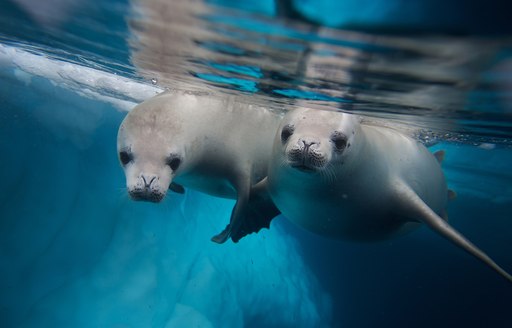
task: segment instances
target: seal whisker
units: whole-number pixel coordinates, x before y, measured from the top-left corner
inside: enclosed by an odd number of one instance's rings
[[[290,165],[290,161],[284,157],[280,157],[279,160],[280,161],[276,164],[279,165],[281,167],[288,167]]]
[[[336,170],[333,169],[332,165],[329,164],[329,165],[324,168],[324,170],[322,170],[323,176],[327,182],[328,184],[332,184],[333,182],[337,180]]]
[[[322,170],[323,177],[327,182],[329,184],[333,182],[334,180],[333,173],[331,169],[330,171],[330,167],[327,167]]]

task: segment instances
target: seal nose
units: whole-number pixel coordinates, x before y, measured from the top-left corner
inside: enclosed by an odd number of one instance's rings
[[[144,187],[146,189],[150,189],[153,182],[157,180],[157,176],[155,175],[147,175],[141,174],[140,177],[142,180],[144,184],[143,188]]]
[[[128,186],[128,191],[131,198],[138,201],[142,201],[159,202],[163,199],[165,195],[166,189],[162,189],[160,182],[159,176],[154,174],[148,174],[140,173],[137,178],[135,185],[132,186]]]
[[[307,151],[310,147],[314,145],[318,145],[319,143],[319,142],[311,138],[302,138],[299,140],[303,143],[304,147],[304,150]]]

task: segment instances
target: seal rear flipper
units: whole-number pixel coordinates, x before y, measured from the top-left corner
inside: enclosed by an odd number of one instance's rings
[[[231,237],[235,243],[247,235],[258,232],[263,228],[269,229],[271,221],[281,213],[275,205],[265,188],[260,188],[257,186],[251,190],[251,192],[246,211],[245,211],[244,216],[239,228],[236,231],[232,230]]]
[[[438,215],[407,185],[401,181],[397,181],[394,186],[395,191],[395,195],[402,209],[408,213],[410,217],[417,219],[426,224],[432,229],[480,260],[489,266],[512,283],[512,276],[497,264],[487,255],[463,236]]]

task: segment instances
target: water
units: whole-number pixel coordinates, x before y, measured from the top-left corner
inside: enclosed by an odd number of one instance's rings
[[[312,7],[309,1],[256,2],[204,1],[120,1],[72,2],[55,0],[47,10],[34,10],[35,2],[28,6],[2,1],[0,19],[0,181],[4,181],[0,197],[0,295],[0,321],[3,326],[200,327],[281,326],[355,327],[510,326],[510,285],[476,260],[424,228],[403,237],[376,244],[359,244],[329,241],[301,230],[282,218],[275,219],[270,228],[237,244],[213,245],[208,239],[226,224],[232,203],[190,191],[184,196],[174,194],[159,205],[130,202],[124,189],[124,178],[114,151],[117,128],[129,108],[167,88],[191,90],[217,97],[234,94],[242,101],[264,105],[281,112],[298,105],[363,114],[368,121],[392,126],[425,142],[432,150],[445,149],[448,155],[443,165],[450,187],[456,190],[459,197],[448,206],[451,223],[511,272],[511,242],[512,176],[509,169],[512,162],[512,74],[511,29],[499,5],[469,2],[462,12],[455,1],[441,4],[401,6],[399,1],[377,2],[363,6],[347,1],[343,10],[325,0]],[[357,30],[342,30],[334,28],[349,20]]]

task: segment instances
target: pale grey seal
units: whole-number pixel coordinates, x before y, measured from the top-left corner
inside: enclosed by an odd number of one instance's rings
[[[139,104],[126,116],[119,129],[117,146],[120,161],[124,169],[128,192],[133,199],[146,201],[159,202],[164,198],[168,189],[183,193],[183,185],[214,196],[236,199],[236,204],[232,212],[230,223],[222,233],[211,239],[221,244],[231,237],[235,242],[248,233],[256,232],[264,226],[268,227],[270,220],[279,213],[266,193],[251,193],[251,187],[267,175],[267,169],[272,149],[272,141],[280,119],[279,115],[267,109],[238,101],[231,96],[217,97],[181,92],[165,92]]]
[[[445,209],[449,193],[439,162],[442,152],[435,156],[419,142],[392,129],[361,124],[358,116],[344,113],[298,108],[284,116],[275,138],[272,158],[267,178],[255,188],[267,188],[275,204],[285,217],[302,227],[319,234],[338,239],[368,241],[384,239],[410,230],[423,222],[435,231],[484,262],[512,282],[512,277],[485,254],[447,223]]]

